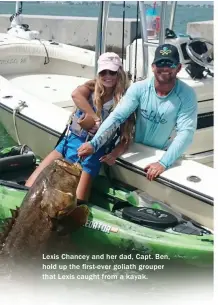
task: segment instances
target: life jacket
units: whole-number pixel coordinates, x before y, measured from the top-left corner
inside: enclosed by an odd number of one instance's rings
[[[77,109],[73,115],[72,120],[72,122],[69,129],[71,132],[72,133],[81,138],[86,139],[88,135],[88,133],[86,130],[82,129],[78,122],[79,119],[82,119],[85,114],[82,110],[78,109]],[[114,102],[112,98],[111,100],[110,100],[104,104],[101,113],[102,121],[103,121],[108,117],[110,113],[113,109],[113,106]],[[96,112],[97,110],[94,104],[93,99],[93,92],[90,96],[89,101],[88,101],[90,105],[96,114]]]
[[[87,140],[87,139],[92,137],[86,130],[82,129],[80,125],[78,123],[78,119],[82,118],[84,114],[84,112],[79,109],[76,109],[62,134],[58,140],[55,146],[56,147],[62,140],[65,136],[65,141],[62,154],[63,154],[64,158],[66,154],[67,143],[69,134],[69,131],[74,134]],[[120,128],[118,128],[113,134],[110,139],[109,138],[106,144],[104,145],[106,153],[110,153],[114,148],[120,136]],[[105,103],[103,106],[102,113],[101,111],[102,121],[103,121],[108,117],[113,108],[114,100],[113,102],[113,99]],[[93,101],[93,95],[92,93],[89,99],[89,103],[94,111],[96,112],[96,108]]]

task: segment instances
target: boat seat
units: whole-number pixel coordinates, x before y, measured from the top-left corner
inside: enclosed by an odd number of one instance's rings
[[[19,74],[15,75],[11,75],[6,77],[9,82],[14,86],[35,97],[41,100],[46,103],[51,103],[72,112],[74,109],[73,102],[71,97],[72,91],[80,85],[85,83],[89,79],[78,77],[65,75],[51,74]]]

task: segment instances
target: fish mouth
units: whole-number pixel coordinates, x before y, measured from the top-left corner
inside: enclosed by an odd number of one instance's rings
[[[82,168],[80,164],[78,163],[71,163],[63,159],[59,159],[55,160],[55,161],[59,167],[60,167],[68,173],[75,176],[79,177],[81,176]]]

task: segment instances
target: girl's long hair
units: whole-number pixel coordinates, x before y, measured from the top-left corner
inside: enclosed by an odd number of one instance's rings
[[[103,103],[104,97],[106,94],[105,88],[104,87],[99,76],[97,76],[95,80],[91,80],[85,83],[85,86],[89,88],[94,94],[93,101],[96,108],[96,113],[99,118],[101,118],[101,112],[103,107]],[[123,96],[128,88],[130,83],[128,76],[123,69],[124,68],[120,68],[117,72],[117,81],[116,85],[114,89],[113,100],[114,98],[114,104],[112,110],[115,108],[120,101]],[[125,141],[125,143],[128,143],[133,137],[135,121],[135,113],[134,113],[130,115],[130,116],[121,126],[121,141]]]

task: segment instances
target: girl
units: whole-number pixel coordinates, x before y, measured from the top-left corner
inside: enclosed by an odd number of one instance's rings
[[[26,186],[31,187],[40,172],[54,160],[63,157],[68,161],[74,163],[79,161],[77,150],[81,145],[93,136],[103,121],[117,105],[128,87],[129,81],[126,74],[123,70],[121,60],[117,54],[108,52],[103,54],[99,58],[97,75],[96,79],[87,82],[72,92],[72,97],[77,109],[74,114],[70,130],[70,135],[67,135],[43,161],[26,182]],[[77,199],[87,201],[92,179],[99,174],[102,161],[112,166],[115,161],[128,147],[132,134],[134,122],[134,118],[132,115],[121,127],[120,141],[114,149],[109,154],[105,155],[106,146],[103,146],[97,153],[92,155],[81,161],[82,168],[83,170],[77,190]],[[93,126],[89,130],[80,127],[87,125],[91,122]]]

